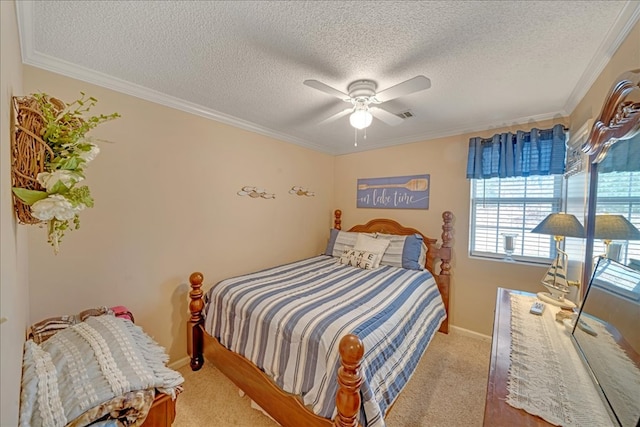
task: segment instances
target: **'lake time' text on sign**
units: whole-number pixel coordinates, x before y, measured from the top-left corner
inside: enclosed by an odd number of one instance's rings
[[[357,179],[357,208],[385,208],[408,209],[429,209],[429,198],[430,174],[396,177]]]

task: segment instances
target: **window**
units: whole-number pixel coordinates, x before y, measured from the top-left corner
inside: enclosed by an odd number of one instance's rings
[[[606,258],[603,258],[598,261],[592,280],[592,286],[597,286],[617,294],[634,301],[640,301],[640,283],[639,279],[640,273],[630,268],[627,268]]]
[[[470,251],[471,255],[504,259],[503,234],[516,234],[513,258],[519,260],[545,263],[555,255],[555,243],[552,236],[530,233],[548,214],[561,211],[563,196],[563,177],[558,175],[507,178],[477,179],[471,180],[471,198]]]
[[[638,228],[640,228],[640,172],[635,171],[623,172],[600,173],[598,179],[597,201],[596,214],[615,214],[622,215]],[[623,243],[619,260],[624,264],[629,264],[632,259],[640,260],[640,241],[636,240],[629,241],[616,241],[616,243]],[[594,255],[605,253],[605,248],[604,243],[600,240],[594,241]]]

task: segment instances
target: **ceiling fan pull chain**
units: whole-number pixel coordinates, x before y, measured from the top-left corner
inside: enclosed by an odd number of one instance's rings
[[[355,132],[354,141],[354,146],[356,147],[358,146],[357,141],[357,135],[358,129],[356,128],[354,128],[354,134]]]
[[[367,138],[367,128],[364,129],[364,134],[363,139],[366,140]]]

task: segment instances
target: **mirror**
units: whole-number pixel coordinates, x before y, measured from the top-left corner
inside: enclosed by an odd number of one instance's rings
[[[640,259],[640,241],[621,240],[626,246],[616,251],[608,250],[609,258],[595,256],[605,252],[601,237],[596,237],[596,216],[604,213],[621,214],[638,226],[637,204],[629,203],[616,205],[608,190],[615,188],[616,184],[607,183],[613,172],[637,174],[629,178],[635,181],[639,175],[640,155],[640,68],[621,75],[610,89],[599,116],[595,119],[580,150],[588,155],[587,197],[585,209],[585,246],[581,283],[589,285],[582,288],[582,302],[578,320],[571,335],[573,341],[586,363],[598,388],[609,407],[613,420],[623,427],[640,427],[640,300],[640,272],[636,266]],[[627,200],[637,198],[640,194],[626,195]],[[618,257],[628,264],[619,263],[614,258]],[[631,190],[638,186],[629,184]]]
[[[586,293],[572,333],[572,339],[588,368],[605,401],[610,407],[610,416],[622,427],[640,427],[640,271],[604,257],[599,257]]]

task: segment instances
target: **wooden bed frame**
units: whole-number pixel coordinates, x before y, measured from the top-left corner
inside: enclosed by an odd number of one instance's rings
[[[352,334],[345,335],[340,342],[339,349],[341,360],[337,381],[339,385],[336,398],[337,414],[333,421],[316,415],[306,408],[299,397],[282,390],[257,367],[246,358],[227,349],[204,330],[204,319],[202,311],[204,307],[203,292],[201,288],[204,280],[202,273],[194,272],[189,279],[191,287],[189,309],[191,314],[188,324],[188,353],[191,358],[190,366],[195,372],[203,366],[205,357],[242,390],[274,419],[283,426],[300,427],[354,427],[358,426],[357,418],[361,403],[359,391],[362,380],[359,369],[364,352],[364,347],[360,339]],[[403,235],[422,234],[427,250],[426,268],[433,274],[443,299],[447,316],[438,331],[448,334],[449,318],[449,299],[453,229],[453,214],[446,210],[442,215],[443,221],[441,238],[443,242],[438,246],[437,239],[429,238],[417,230],[405,227],[390,219],[374,219],[363,225],[357,225],[348,230],[355,232],[378,232],[388,234]],[[337,209],[334,213],[334,228],[341,229],[341,211]],[[435,271],[437,259],[441,261],[439,274]]]

